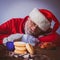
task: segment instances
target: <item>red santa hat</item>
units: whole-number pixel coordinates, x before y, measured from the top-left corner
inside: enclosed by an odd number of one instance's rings
[[[59,23],[56,17],[48,10],[44,9],[39,9],[35,8],[30,12],[29,16],[34,23],[38,25],[41,30],[46,31],[51,27],[51,21],[54,20],[55,24],[52,31],[55,32],[59,26]]]

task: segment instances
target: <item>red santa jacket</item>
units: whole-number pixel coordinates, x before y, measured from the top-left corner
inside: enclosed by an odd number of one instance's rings
[[[13,18],[9,20],[1,25],[0,26],[0,44],[3,44],[3,38],[4,38],[10,35],[10,34],[21,33],[19,34],[24,34],[24,26],[26,21],[28,17],[27,15],[25,18]],[[60,46],[60,35],[55,32],[56,33],[49,34],[46,36],[40,37],[38,38],[40,42],[56,42],[58,46],[59,44]]]

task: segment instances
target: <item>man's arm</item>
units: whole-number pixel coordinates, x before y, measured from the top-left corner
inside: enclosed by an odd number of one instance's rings
[[[0,25],[0,44],[3,44],[3,38],[4,38],[10,35],[12,31],[13,25],[12,26],[14,18],[13,20],[13,18],[4,23]]]
[[[0,35],[3,34],[10,34],[12,30],[14,23],[14,18],[11,19],[4,23],[0,25]]]
[[[50,42],[54,43],[58,46],[60,46],[60,35],[59,34],[55,32],[56,33],[49,34],[45,36],[41,37],[38,38],[40,42]]]

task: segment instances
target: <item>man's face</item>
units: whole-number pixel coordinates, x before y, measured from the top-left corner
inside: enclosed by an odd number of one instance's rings
[[[25,25],[25,33],[28,34],[32,35],[36,37],[38,37],[40,34],[41,36],[42,30],[33,22],[32,21],[29,17]]]

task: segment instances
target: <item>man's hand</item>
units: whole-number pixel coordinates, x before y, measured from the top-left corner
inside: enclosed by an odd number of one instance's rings
[[[40,48],[45,49],[51,49],[56,48],[56,45],[54,43],[50,42],[44,42],[40,44]]]
[[[22,42],[28,43],[32,45],[33,46],[35,46],[38,42],[39,44],[39,40],[33,36],[32,36],[28,34],[24,34],[22,37]]]

